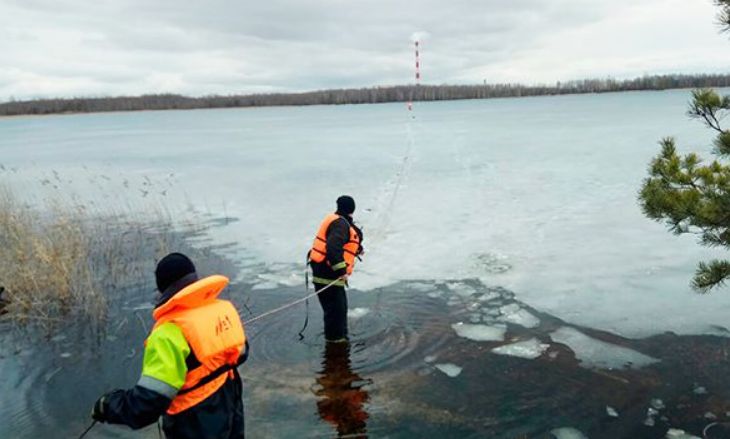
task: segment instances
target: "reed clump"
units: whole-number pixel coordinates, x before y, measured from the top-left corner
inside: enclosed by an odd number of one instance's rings
[[[0,186],[0,289],[0,315],[15,328],[39,328],[49,333],[63,324],[77,323],[85,329],[95,331],[104,328],[113,301],[125,299],[123,292],[143,288],[149,288],[154,262],[177,244],[180,238],[172,229],[172,224],[159,214],[153,219],[135,220],[129,215],[93,213],[82,206],[56,204],[32,207],[22,203],[8,188]]]

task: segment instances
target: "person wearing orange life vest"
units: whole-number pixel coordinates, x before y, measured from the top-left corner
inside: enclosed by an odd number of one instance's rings
[[[343,342],[348,340],[347,313],[347,298],[345,290],[348,278],[353,272],[356,261],[360,255],[364,253],[362,245],[363,233],[354,223],[352,216],[355,210],[355,201],[351,196],[343,195],[336,200],[337,208],[336,212],[326,216],[319,228],[308,256],[312,268],[315,291],[319,291],[334,282],[327,290],[317,295],[323,310],[325,340],[333,342]]]
[[[155,324],[145,343],[141,377],[135,386],[128,390],[116,390],[101,396],[92,409],[92,417],[98,421],[113,424],[121,424],[137,429],[150,425],[162,415],[164,435],[170,439],[244,439],[242,383],[237,367],[247,359],[249,347],[240,317],[231,302],[217,298],[228,283],[227,277],[216,275],[199,279],[192,261],[181,253],[173,253],[164,257],[158,264],[155,272],[157,287],[161,294],[153,312]]]

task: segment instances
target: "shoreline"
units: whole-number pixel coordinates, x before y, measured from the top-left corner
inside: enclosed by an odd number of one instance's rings
[[[337,103],[298,104],[266,105],[226,106],[205,106],[185,108],[156,108],[121,110],[117,109],[90,111],[73,111],[38,113],[27,113],[6,115],[0,114],[0,120],[7,119],[36,118],[60,116],[68,116],[108,114],[119,114],[172,111],[226,110],[253,110],[263,108],[291,108],[314,107],[361,106],[373,105],[406,104],[412,101],[402,101],[372,102]],[[528,95],[514,96],[500,96],[477,98],[465,98],[418,100],[411,102],[416,103],[450,102],[457,101],[479,101],[510,100],[575,96],[579,96],[653,92],[657,93],[682,90],[694,90],[696,87],[676,87],[678,88],[631,90],[595,91]],[[712,87],[713,88],[728,88],[724,86]]]
[[[549,84],[527,85],[516,83],[486,84],[395,85],[354,88],[254,94],[191,96],[169,93],[147,94],[132,96],[45,98],[0,102],[0,118],[24,116],[62,115],[90,113],[206,109],[340,105],[350,105],[470,100],[498,99],[649,91],[661,91],[706,88],[721,88],[730,87],[730,74],[668,74],[648,76],[622,80],[608,79],[585,79]]]

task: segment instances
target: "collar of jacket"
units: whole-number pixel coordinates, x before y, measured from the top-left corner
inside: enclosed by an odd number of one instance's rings
[[[183,277],[175,282],[162,292],[160,297],[155,304],[155,308],[159,307],[164,304],[168,301],[176,294],[183,289],[188,286],[199,280],[197,273],[193,272]]]
[[[348,224],[352,225],[353,224],[353,220],[351,216],[347,214],[345,214],[339,211],[337,211],[334,213],[340,216],[340,217],[345,219],[348,223]]]

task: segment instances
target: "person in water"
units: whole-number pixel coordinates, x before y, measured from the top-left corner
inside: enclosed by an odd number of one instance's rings
[[[229,281],[225,276],[215,275],[200,279],[191,260],[183,254],[173,253],[164,257],[158,264],[155,272],[157,288],[160,293],[153,314],[155,324],[145,343],[141,377],[135,386],[128,390],[115,390],[100,397],[93,407],[92,416],[97,421],[112,424],[122,424],[137,430],[153,423],[162,415],[164,435],[171,439],[205,438],[214,439],[244,439],[244,421],[241,378],[236,368],[247,359],[249,348],[240,316],[231,302],[217,298]]]
[[[352,216],[355,210],[355,201],[351,196],[343,195],[336,200],[337,209],[335,213],[327,215],[321,223],[308,256],[313,274],[313,282],[315,291],[319,291],[331,284],[326,290],[319,294],[318,298],[323,310],[325,340],[333,342],[344,342],[348,340],[347,312],[348,307],[345,289],[349,277],[353,272],[356,260],[363,252],[363,233],[354,223]]]

